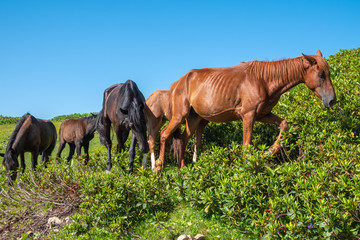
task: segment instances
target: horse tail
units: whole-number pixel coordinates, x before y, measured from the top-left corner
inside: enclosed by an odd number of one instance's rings
[[[97,116],[96,119],[96,131],[98,132],[100,140],[100,142],[102,145],[106,145],[105,134],[105,130],[104,130],[105,128],[103,122],[103,110],[101,110]]]
[[[173,155],[175,159],[176,157],[176,161],[179,167],[180,165],[181,167],[181,158],[182,144],[181,133],[180,128],[178,128],[174,131],[173,135],[173,139],[172,143]]]

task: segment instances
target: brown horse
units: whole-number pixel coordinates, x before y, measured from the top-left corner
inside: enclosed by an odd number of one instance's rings
[[[132,132],[132,139],[129,152],[130,164],[129,172],[133,172],[133,165],[135,153],[135,146],[137,141],[141,151],[144,153],[144,159],[146,159],[145,155],[149,150],[146,133],[146,120],[144,111],[145,103],[145,98],[138,88],[135,82],[128,80],[124,83],[112,85],[104,91],[103,103],[103,107],[98,116],[96,127],[102,144],[106,146],[108,150],[107,170],[109,171],[112,166],[111,153],[112,141],[111,143],[110,131],[111,125],[113,123],[118,142],[117,152],[121,151],[124,147],[124,144],[128,137],[130,129]],[[143,163],[144,169],[147,165]]]
[[[316,55],[305,55],[291,59],[269,62],[251,61],[230,67],[196,69],[190,71],[171,86],[172,116],[170,123],[161,133],[159,158],[156,164],[157,172],[163,168],[166,140],[179,126],[185,119],[186,125],[186,130],[183,135],[183,153],[187,142],[202,119],[214,122],[227,122],[242,119],[243,123],[243,146],[251,144],[254,121],[276,124],[280,127],[280,133],[276,141],[270,149],[273,154],[280,150],[279,140],[282,136],[281,132],[288,129],[287,121],[271,113],[282,94],[298,84],[303,83],[322,101],[325,107],[330,107],[336,103],[336,95],[330,77],[329,66],[319,50]],[[195,114],[189,115],[192,110]]]
[[[19,167],[18,158],[20,154],[22,173],[25,169],[25,165],[24,152],[31,152],[32,169],[35,170],[39,153],[41,153],[43,163],[46,164],[56,144],[57,135],[55,127],[52,122],[46,120],[38,119],[27,113],[19,120],[10,138],[4,155],[3,164],[7,171],[9,185],[12,185],[17,176],[17,168]]]
[[[153,170],[155,170],[155,144],[158,133],[161,127],[165,124],[167,120],[171,119],[171,105],[170,92],[167,90],[157,90],[150,95],[146,101],[145,113],[147,120],[149,137],[148,138],[148,142],[150,150],[151,156],[151,165]],[[197,156],[197,151],[201,149],[201,140],[202,132],[209,121],[204,120],[203,119],[196,131],[196,144],[194,149],[193,162],[196,162]],[[184,162],[180,161],[181,159],[177,159],[179,166],[180,168]],[[175,144],[180,144],[175,142],[174,148],[175,152],[180,146],[176,146]],[[177,158],[181,156],[175,154]],[[177,138],[172,141],[177,141]],[[179,133],[175,134],[179,136]]]
[[[94,137],[94,133],[96,129],[96,119],[97,115],[93,115],[85,118],[74,119],[70,119],[63,121],[59,129],[59,146],[56,158],[57,160],[61,157],[61,153],[65,147],[66,143],[68,143],[70,150],[67,159],[68,163],[74,154],[75,148],[76,146],[76,151],[78,158],[81,154],[81,147],[83,147],[86,155],[85,164],[87,164],[89,159],[89,155],[88,151],[89,147],[89,143]]]

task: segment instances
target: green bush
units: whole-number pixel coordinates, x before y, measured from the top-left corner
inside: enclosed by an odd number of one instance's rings
[[[51,121],[61,122],[68,119],[75,119],[79,118],[88,117],[92,115],[90,114],[99,114],[97,113],[82,113],[84,114],[77,113],[73,113],[75,114],[63,115],[57,116],[51,119]]]
[[[196,235],[196,229],[207,235],[208,239],[232,239],[246,238],[257,239],[358,239],[360,235],[360,163],[359,159],[360,151],[359,133],[360,129],[360,49],[342,50],[328,59],[331,71],[331,76],[338,100],[337,104],[330,109],[325,109],[315,95],[302,84],[283,95],[273,112],[288,121],[290,129],[281,140],[283,147],[280,155],[274,157],[268,153],[268,149],[274,141],[279,131],[277,127],[259,123],[255,125],[252,147],[242,150],[242,122],[235,122],[224,124],[209,124],[203,135],[203,149],[197,162],[179,170],[171,161],[167,161],[166,169],[160,175],[152,174],[150,169],[140,170],[141,154],[137,155],[135,162],[136,169],[131,176],[127,172],[129,162],[126,151],[117,155],[111,173],[106,172],[106,150],[102,147],[91,151],[89,166],[69,165],[41,170],[50,181],[45,189],[49,188],[52,181],[59,182],[61,178],[69,185],[77,186],[82,202],[79,206],[76,214],[72,216],[73,222],[58,233],[51,233],[50,238],[89,239],[128,239],[142,237],[142,239],[173,239],[182,233]],[[187,149],[187,159],[191,156],[192,139]],[[28,177],[25,172],[17,181],[21,182]],[[1,202],[0,209],[6,209],[5,201]],[[5,181],[4,172],[0,177],[0,181]],[[11,190],[4,185],[3,193]],[[196,216],[197,221],[188,215]]]
[[[0,115],[0,125],[9,124],[17,123],[17,121],[21,118],[19,117],[9,117]]]

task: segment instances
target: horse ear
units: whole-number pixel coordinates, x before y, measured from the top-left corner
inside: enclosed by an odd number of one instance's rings
[[[323,56],[320,50],[317,51],[317,56],[323,57]]]
[[[312,66],[316,65],[317,63],[316,59],[313,57],[309,55],[302,54],[305,60],[305,66],[306,68]]]

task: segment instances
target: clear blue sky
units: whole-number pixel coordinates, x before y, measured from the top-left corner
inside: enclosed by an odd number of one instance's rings
[[[21,116],[28,112],[39,118],[49,119],[64,114],[98,112],[101,108],[103,91],[110,85],[131,79],[135,81],[146,98],[156,89],[169,89],[171,83],[177,80],[192,68],[231,66],[243,61],[252,60],[275,60],[294,57],[304,54],[315,54],[319,48],[326,58],[340,50],[360,47],[360,0],[348,1],[243,1],[181,0],[145,1],[37,0],[0,0],[0,115],[9,116]]]

